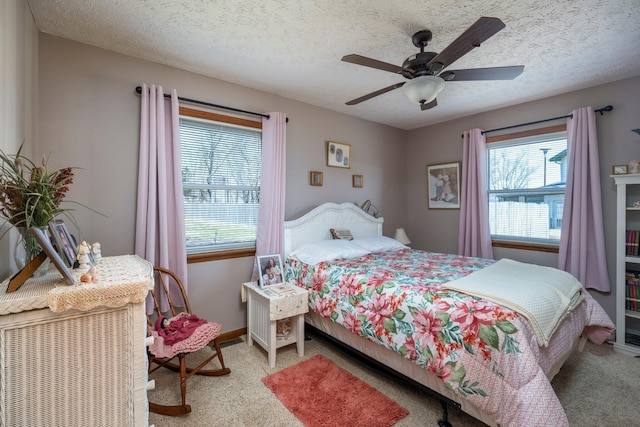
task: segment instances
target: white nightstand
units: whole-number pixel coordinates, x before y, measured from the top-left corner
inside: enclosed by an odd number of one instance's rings
[[[242,284],[242,300],[247,302],[247,341],[248,345],[253,345],[253,339],[268,352],[269,367],[275,367],[276,349],[290,344],[297,343],[297,351],[299,356],[304,356],[304,313],[308,313],[308,294],[306,290],[291,284],[284,285],[292,292],[286,295],[278,295],[269,288],[261,289],[256,282],[248,282]],[[277,320],[290,319],[290,330],[288,335],[281,337],[276,337]]]

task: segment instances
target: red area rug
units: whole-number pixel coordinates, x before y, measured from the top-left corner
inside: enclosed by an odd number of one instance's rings
[[[294,415],[307,427],[389,427],[408,415],[408,411],[374,388],[338,366],[330,360],[320,355],[316,356],[263,378],[263,382]]]

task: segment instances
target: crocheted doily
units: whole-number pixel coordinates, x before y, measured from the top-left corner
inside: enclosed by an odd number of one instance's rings
[[[54,312],[61,312],[71,309],[86,311],[100,306],[113,308],[123,306],[129,303],[140,303],[144,301],[149,290],[153,288],[153,267],[149,262],[135,255],[123,255],[125,256],[108,257],[102,258],[95,267],[99,276],[99,281],[94,283],[81,283],[79,277],[86,272],[73,270],[76,285],[70,286],[60,285],[49,291],[48,306]]]

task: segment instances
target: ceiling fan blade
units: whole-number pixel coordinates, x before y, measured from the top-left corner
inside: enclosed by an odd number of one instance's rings
[[[359,55],[355,54],[351,54],[343,56],[342,61],[364,66],[370,67],[376,69],[395,73],[408,72],[413,73],[413,70],[405,68],[381,61]]]
[[[499,18],[491,17],[481,17],[456,39],[430,61],[428,65],[438,62],[445,68],[470,51],[494,35],[506,26]]]
[[[350,101],[346,102],[346,105],[354,105],[362,102],[385,93],[403,86],[406,82],[400,82],[385,88],[376,91]]]
[[[489,80],[512,80],[519,76],[524,71],[524,66],[519,66],[492,67],[488,68],[467,69],[453,70],[447,70],[438,76],[442,78],[446,81],[466,81]]]
[[[428,103],[425,103],[421,104],[421,110],[424,111],[432,108],[438,105],[436,99],[434,99],[434,100]]]

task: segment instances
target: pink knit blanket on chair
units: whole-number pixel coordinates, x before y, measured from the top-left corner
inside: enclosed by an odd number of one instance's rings
[[[155,328],[151,328],[151,334],[154,338],[154,342],[149,348],[150,352],[156,357],[169,358],[181,353],[188,353],[196,351],[202,348],[218,336],[221,330],[221,325],[215,322],[208,322],[188,313],[184,312],[174,317],[167,320],[165,328],[161,328],[162,319],[156,323]]]

